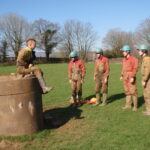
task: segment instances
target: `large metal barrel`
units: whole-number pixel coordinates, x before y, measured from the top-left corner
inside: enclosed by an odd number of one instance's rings
[[[0,78],[0,135],[14,136],[19,135],[26,135],[34,133],[42,129],[43,127],[43,119],[42,112],[43,114],[42,105],[42,95],[41,88],[40,88],[38,80],[33,76],[27,77],[23,77],[20,75],[1,75]]]

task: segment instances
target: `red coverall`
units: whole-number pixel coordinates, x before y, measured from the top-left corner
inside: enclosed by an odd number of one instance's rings
[[[78,100],[80,101],[82,94],[82,82],[86,73],[86,69],[83,63],[80,59],[78,59],[74,61],[70,61],[68,69],[68,74],[69,80],[71,80],[72,96],[75,103],[78,95]]]
[[[98,92],[99,94],[101,87],[102,89],[102,93],[108,93],[108,82],[106,83],[104,83],[104,79],[108,79],[109,71],[109,65],[108,58],[107,58],[103,56],[99,57],[101,58],[95,60],[95,65],[94,76],[96,84],[95,90],[97,94]]]
[[[135,78],[136,76],[136,74],[138,70],[138,61],[135,57],[131,56],[128,57],[130,58],[123,58],[122,61],[122,70],[121,75],[123,78],[124,88],[126,96],[127,95],[132,95],[137,96],[137,92],[136,81],[135,79],[134,83],[130,83],[130,78]]]
[[[138,70],[138,61],[135,57],[131,56],[127,57],[129,58],[123,58],[122,61],[122,71],[121,75],[123,79],[124,89],[126,96],[126,103],[124,107],[122,108],[125,109],[129,109],[131,108],[132,100],[133,97],[133,111],[137,111],[138,103],[137,93],[136,78],[136,74]],[[134,80],[131,84],[131,80],[133,78]]]

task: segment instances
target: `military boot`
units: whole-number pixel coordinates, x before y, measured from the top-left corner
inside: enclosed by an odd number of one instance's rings
[[[76,95],[71,96],[73,97],[73,105],[71,106],[76,107],[78,106],[77,102],[77,98]]]
[[[142,112],[144,115],[150,115],[150,102],[148,101],[144,101],[146,102],[145,107],[146,105],[146,111]]]
[[[138,107],[138,101],[137,96],[133,96],[133,107],[132,111],[136,112]]]
[[[101,98],[99,93],[96,93],[96,103],[92,105],[95,106],[96,106],[100,104],[101,102]]]
[[[42,76],[38,78],[39,83],[43,91],[43,94],[45,94],[49,92],[54,88],[52,87],[47,87],[45,83],[44,78]]]
[[[80,96],[77,97],[78,102],[78,106],[79,106],[83,105],[81,103],[82,97]]]
[[[100,106],[104,106],[107,105],[107,93],[103,93],[103,100],[101,105],[100,103]]]
[[[131,100],[131,95],[127,95],[126,98],[126,103],[124,107],[121,108],[123,109],[131,109],[132,99]]]

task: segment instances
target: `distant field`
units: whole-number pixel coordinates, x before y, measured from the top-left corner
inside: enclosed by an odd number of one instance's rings
[[[48,85],[53,86],[55,89],[50,93],[43,96],[43,104],[44,110],[46,114],[49,114],[54,118],[50,121],[45,123],[45,129],[38,133],[30,136],[10,137],[0,137],[0,150],[9,150],[7,149],[14,150],[20,149],[23,150],[150,150],[150,117],[146,116],[143,116],[141,112],[146,108],[143,103],[142,90],[140,82],[140,72],[138,72],[137,80],[138,84],[138,94],[140,106],[139,107],[138,112],[133,112],[130,110],[125,111],[121,109],[125,102],[122,83],[119,80],[121,69],[121,64],[111,64],[111,68],[109,80],[109,104],[104,107],[95,107],[89,104],[84,104],[83,106],[76,108],[72,108],[68,102],[70,98],[71,94],[70,86],[68,82],[67,71],[68,64],[46,64],[42,65],[38,65],[42,68],[46,80]],[[93,79],[93,63],[86,63],[87,72],[85,82],[83,86],[83,99],[88,99],[94,95],[94,87],[95,85]],[[15,66],[0,66],[0,74],[7,74],[15,71]]]

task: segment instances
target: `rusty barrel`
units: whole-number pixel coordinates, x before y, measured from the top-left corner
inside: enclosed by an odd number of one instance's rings
[[[43,119],[42,112],[43,114],[42,105],[42,93],[37,78],[34,76],[23,77],[20,75],[13,74],[15,75],[1,75],[0,78],[0,135],[12,136],[21,135],[26,135],[34,133],[42,129],[43,127]]]

